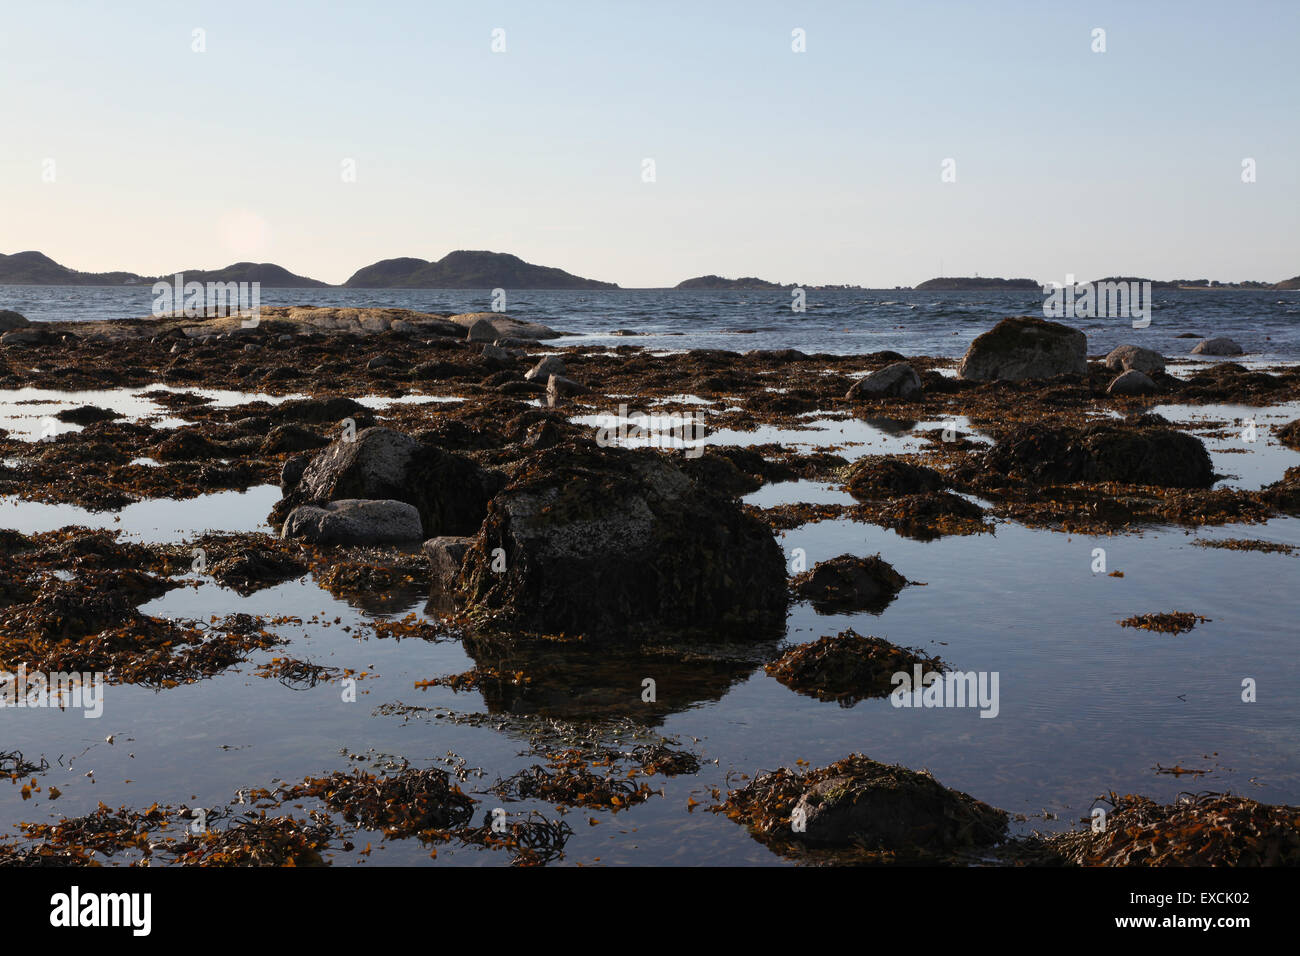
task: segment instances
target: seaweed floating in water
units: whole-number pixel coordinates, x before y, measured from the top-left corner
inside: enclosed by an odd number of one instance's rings
[[[445,834],[438,832],[467,823],[471,817],[474,800],[462,792],[445,771],[435,768],[421,770],[403,767],[398,773],[377,776],[357,769],[351,773],[336,772],[327,777],[311,778],[285,792],[285,798],[318,797],[349,821],[367,829],[382,830],[389,838],[416,835],[445,840]]]
[[[1209,618],[1189,612],[1176,612],[1152,613],[1137,615],[1118,622],[1121,626],[1144,629],[1164,633],[1177,634],[1192,630],[1200,622],[1210,622]]]

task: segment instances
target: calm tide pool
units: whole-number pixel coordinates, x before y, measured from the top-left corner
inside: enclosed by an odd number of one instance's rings
[[[873,525],[838,519],[801,526],[777,536],[787,555],[801,547],[810,564],[843,553],[880,554],[913,583],[880,613],[822,615],[804,602],[792,605],[785,640],[798,644],[849,628],[933,653],[958,670],[997,673],[996,717],[981,717],[978,708],[910,709],[879,698],[844,707],[798,695],[764,673],[759,657],[725,678],[700,680],[652,713],[640,699],[641,680],[657,674],[662,688],[691,675],[648,658],[608,668],[605,716],[643,722],[703,759],[698,775],[649,779],[663,794],[624,811],[570,810],[565,863],[783,863],[732,821],[707,811],[712,789],[738,785],[741,776],[803,761],[818,767],[854,752],[932,772],[942,782],[1019,815],[1016,831],[1065,829],[1110,789],[1168,801],[1184,790],[1231,790],[1270,803],[1300,803],[1300,715],[1298,635],[1300,557],[1197,547],[1197,539],[1253,538],[1300,547],[1300,519],[1278,518],[1263,525],[1164,529],[1098,537],[1069,535],[998,522],[993,533],[920,542]],[[476,818],[501,803],[486,785],[538,761],[527,753],[530,734],[544,723],[473,690],[417,689],[416,682],[467,670],[475,663],[457,640],[381,639],[366,624],[380,618],[437,617],[419,593],[383,616],[330,595],[309,576],[244,597],[200,577],[141,607],[146,614],[201,620],[236,612],[300,620],[269,627],[289,641],[209,680],[161,691],[132,686],[108,686],[101,719],[85,719],[79,711],[11,710],[0,711],[0,749],[49,760],[37,794],[24,801],[19,785],[0,786],[0,828],[87,813],[98,805],[226,807],[243,790],[359,766],[375,771],[398,765],[439,766],[453,753],[484,775],[469,774],[461,787],[480,800]],[[279,490],[269,486],[181,501],[144,501],[115,513],[7,500],[0,509],[0,525],[30,532],[77,524],[120,529],[136,540],[176,542],[207,531],[260,531]],[[255,674],[256,665],[283,655],[367,674],[349,703],[334,682],[297,690]],[[423,844],[361,831],[352,852],[334,852],[335,863],[433,863]],[[820,481],[768,485],[745,500],[755,504],[844,501],[842,489]],[[1171,610],[1191,611],[1211,619],[1176,637],[1118,626],[1130,615]],[[871,452],[901,452],[914,430],[854,421],[842,423]],[[784,434],[738,433],[727,441],[841,444],[837,421]],[[1268,478],[1254,456],[1293,454],[1264,440],[1230,457],[1254,483]],[[506,854],[445,844],[437,860],[505,866]],[[528,800],[509,809],[559,815],[555,807]],[[1096,547],[1121,578],[1093,572]],[[606,726],[610,742],[635,743],[629,729]],[[1245,679],[1258,682],[1257,703],[1241,701]],[[1158,773],[1162,767],[1206,772],[1195,777]],[[1200,409],[1212,418],[1231,418],[1236,409]],[[569,686],[530,688],[565,696]]]

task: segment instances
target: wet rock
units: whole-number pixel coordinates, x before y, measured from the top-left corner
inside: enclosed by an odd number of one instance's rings
[[[490,343],[498,337],[496,327],[486,319],[480,319],[468,326],[466,340],[472,342],[481,341]]]
[[[867,456],[852,463],[847,470],[845,488],[856,498],[868,500],[937,491],[944,487],[945,481],[940,473],[926,466],[914,464],[898,457],[888,456]]]
[[[189,429],[179,429],[150,450],[152,457],[161,462],[192,461],[208,460],[228,457],[228,451],[197,431]]]
[[[484,346],[481,354],[483,358],[491,361],[502,362],[508,362],[512,361],[517,357],[517,353],[493,343],[489,343]]]
[[[1098,832],[1085,829],[1048,838],[1046,846],[1059,855],[1059,861],[1081,866],[1124,866],[1225,867],[1300,866],[1300,837],[1295,826],[1300,807],[1263,804],[1246,797],[1212,792],[1186,795],[1173,804],[1162,805],[1139,795],[1120,796],[1112,792],[1106,828]]]
[[[806,354],[799,350],[791,348],[785,349],[759,349],[749,350],[743,353],[747,358],[783,363],[788,362],[804,360],[808,358]]]
[[[592,389],[559,375],[551,374],[548,379],[546,391],[548,406],[554,407],[562,402],[565,397],[590,393]]]
[[[995,844],[1006,835],[1007,814],[964,793],[942,786],[929,773],[877,762],[856,754],[828,766],[803,773],[784,769],[759,776],[743,788],[730,794],[724,807],[732,817],[748,824],[757,837],[780,845],[889,851],[898,855],[942,855]]]
[[[1104,360],[1107,367],[1116,371],[1126,371],[1134,369],[1148,374],[1164,370],[1166,362],[1163,356],[1152,350],[1130,344],[1119,346],[1111,351]]]
[[[913,676],[919,664],[924,681],[928,674],[947,670],[945,663],[919,651],[898,646],[880,638],[862,636],[850,629],[833,636],[824,636],[818,640],[791,648],[776,660],[765,665],[765,672],[796,692],[825,701],[834,701],[848,708],[862,700],[888,696],[899,686],[893,678],[900,672]]]
[[[492,341],[501,338],[510,338],[531,341],[556,338],[563,334],[541,324],[518,319],[502,313],[487,312],[452,315],[448,320],[464,329],[471,329],[482,323],[493,330],[492,336],[481,340]],[[471,341],[480,340],[470,337]]]
[[[422,537],[420,514],[414,506],[401,501],[382,500],[341,499],[329,502],[322,507],[307,505],[295,508],[285,521],[281,534],[283,539],[298,539],[325,545],[368,545],[417,541]]]
[[[1157,385],[1149,376],[1134,367],[1117,376],[1110,384],[1107,389],[1107,394],[1120,396],[1153,394],[1159,390]]]
[[[587,441],[541,451],[528,458],[509,486],[490,502],[487,517],[462,570],[462,591],[471,607],[543,631],[621,638],[658,630],[736,631],[752,640],[762,630],[783,623],[786,603],[784,557],[768,529],[733,500],[700,487],[664,456],[652,451],[604,448]]]
[[[112,410],[90,405],[86,405],[70,409],[59,410],[54,417],[61,421],[74,424],[86,425],[124,417],[119,413]]]
[[[425,541],[422,547],[432,569],[434,582],[443,590],[450,591],[456,587],[465,556],[474,540],[472,537],[458,536],[442,536]]]
[[[1014,475],[1036,484],[1064,484],[1076,482],[1114,482],[1185,488],[1207,488],[1213,483],[1213,469],[1206,448],[1199,438],[1169,429],[1166,422],[1152,415],[1121,424],[1102,422],[1078,428],[1037,423],[1015,427],[985,454],[985,467],[1003,474]]]
[[[980,335],[973,341],[963,357],[958,369],[958,378],[981,381],[1014,381],[1049,378],[1062,374],[1087,375],[1086,336],[1082,332],[1061,324],[1034,317],[1015,317],[1002,320],[991,330]]]
[[[511,380],[497,385],[495,390],[502,395],[535,395],[546,394],[547,386],[535,381]]]
[[[19,329],[27,328],[31,325],[30,321],[18,312],[5,309],[0,309],[0,333],[5,333]]]
[[[1284,445],[1296,450],[1300,450],[1300,419],[1297,419],[1279,428],[1276,433],[1278,440]]]
[[[906,535],[924,540],[930,539],[946,534],[969,534],[989,530],[983,521],[983,508],[956,494],[944,491],[905,495],[890,500],[881,507],[877,514],[880,521]]]
[[[591,393],[591,389],[584,385],[558,374],[552,373],[547,377],[547,388],[548,394],[556,394],[566,396]]]
[[[946,848],[991,844],[1005,834],[1006,814],[961,792],[942,787],[930,774],[851,757],[848,765],[837,768],[838,772],[818,781],[802,794],[793,812],[804,817],[806,829],[801,836],[810,845],[846,845],[854,840],[887,849],[904,849],[909,847]]]
[[[330,440],[296,424],[287,424],[275,427],[260,444],[260,451],[264,454],[272,455],[287,452],[300,452],[320,448],[329,444]]]
[[[434,381],[447,379],[463,373],[467,370],[462,366],[454,363],[442,361],[432,361],[417,365],[412,371],[411,376],[418,381]]]
[[[1227,337],[1215,337],[1201,340],[1192,350],[1192,354],[1202,354],[1214,356],[1239,355],[1243,354],[1243,348],[1232,339]]]
[[[567,373],[566,363],[559,356],[551,355],[543,358],[532,368],[525,373],[524,378],[530,381],[539,378],[543,381],[549,382],[550,375],[563,376]]]
[[[307,572],[307,565],[288,554],[272,547],[250,547],[216,561],[211,567],[211,576],[219,583],[244,595],[300,577]]]
[[[367,407],[350,398],[336,396],[323,399],[312,398],[291,400],[281,403],[268,413],[281,422],[294,422],[300,424],[333,424],[347,418],[355,420],[359,425],[372,420],[373,416]]]
[[[812,602],[817,609],[829,611],[860,610],[881,610],[892,601],[908,581],[878,555],[865,558],[844,554],[816,564],[813,568],[794,577],[792,585],[794,591],[799,597]]]
[[[849,400],[884,397],[915,398],[923,392],[921,380],[911,365],[899,362],[871,373],[853,384],[844,397]]]
[[[299,454],[287,460],[282,467],[280,478],[280,487],[283,494],[287,494],[290,490],[297,486],[306,468],[313,456],[309,454]]]
[[[698,483],[719,493],[735,497],[739,497],[757,490],[763,485],[763,478],[757,473],[745,473],[733,459],[718,449],[708,447],[702,456],[694,458],[682,458],[679,463],[681,470]]]
[[[39,325],[31,325],[14,329],[0,336],[0,345],[8,347],[35,347],[56,344],[61,340],[61,336],[55,332]]]
[[[283,506],[288,507],[348,499],[391,499],[411,504],[418,510],[426,538],[446,534],[471,534],[477,531],[487,509],[487,501],[499,485],[499,480],[464,458],[390,429],[375,427],[358,432],[353,441],[337,440],[314,457]]]

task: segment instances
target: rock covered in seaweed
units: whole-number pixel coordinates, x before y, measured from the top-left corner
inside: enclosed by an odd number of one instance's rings
[[[958,378],[981,381],[1015,381],[1050,378],[1062,374],[1087,375],[1086,334],[1067,326],[1039,318],[1022,316],[1003,319],[992,329],[975,338],[964,355],[958,369]]]
[[[472,611],[492,612],[518,625],[545,632],[624,637],[655,631],[738,631],[751,638],[783,622],[786,605],[786,570],[783,556],[769,529],[732,500],[693,481],[666,456],[653,451],[603,448],[585,440],[536,452],[515,473],[515,479],[491,501],[483,526],[463,565],[461,593]]]
[[[985,456],[985,464],[991,470],[1005,474],[1013,474],[1037,484],[1062,484],[1076,482],[1106,482],[1186,488],[1208,488],[1213,482],[1213,467],[1202,440],[1169,428],[1167,422],[1157,416],[1146,415],[1124,423],[1100,422],[1079,428],[1038,423],[1019,426],[1003,437]]]
[[[802,772],[783,769],[758,776],[741,789],[730,792],[718,810],[747,825],[757,838],[779,850],[826,849],[854,850],[866,856],[883,851],[891,861],[899,856],[944,858],[960,852],[994,845],[1006,836],[1007,814],[962,792],[944,787],[928,773],[877,762],[858,753],[825,767]]]
[[[925,673],[944,671],[947,666],[940,660],[876,637],[864,637],[849,629],[832,636],[824,636],[816,641],[796,646],[764,667],[767,673],[796,692],[822,700],[834,700],[847,707],[865,699],[887,696],[895,690],[894,675],[900,672],[911,674],[918,663]]]
[[[864,558],[848,554],[843,555],[818,563],[811,569],[794,577],[792,584],[794,592],[800,597],[811,601],[817,609],[827,611],[873,609],[882,610],[908,582],[878,555]]]

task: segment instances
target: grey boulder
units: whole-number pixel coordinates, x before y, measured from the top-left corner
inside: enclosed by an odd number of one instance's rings
[[[987,381],[1015,381],[1050,378],[1060,374],[1087,375],[1086,342],[1084,333],[1062,324],[1034,317],[1005,318],[993,328],[974,339],[962,359],[958,369],[958,377],[966,380]]]
[[[566,363],[559,357],[554,355],[544,357],[532,368],[527,371],[524,376],[529,381],[540,378],[544,381],[549,381],[550,375],[563,376],[567,373]]]
[[[908,363],[898,362],[875,371],[854,383],[844,397],[849,400],[865,398],[888,397],[910,398],[918,396],[922,393],[922,383],[914,369]]]
[[[1165,367],[1165,359],[1160,353],[1136,345],[1126,344],[1113,349],[1105,358],[1105,366],[1116,371],[1126,371],[1133,369],[1149,374],[1153,372],[1163,371]]]
[[[315,455],[281,505],[285,509],[347,499],[394,499],[414,506],[419,514],[426,538],[444,534],[472,534],[478,529],[486,512],[488,501],[500,486],[502,478],[461,457],[391,429],[373,426],[357,433],[352,441],[338,440]]]
[[[474,541],[473,537],[459,536],[441,536],[424,541],[422,548],[431,566],[435,582],[445,591],[453,590],[456,586],[465,555]]]
[[[305,505],[294,509],[285,521],[281,535],[283,539],[296,539],[322,545],[363,545],[394,544],[421,540],[423,536],[420,515],[415,507],[404,502],[393,500],[344,499],[330,502],[322,506]]]
[[[1241,355],[1243,351],[1242,347],[1231,338],[1223,337],[1215,337],[1201,340],[1192,350],[1192,354],[1202,354],[1216,356]]]

